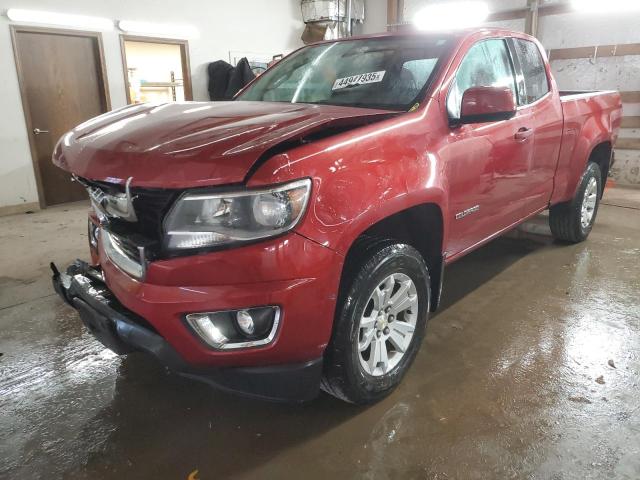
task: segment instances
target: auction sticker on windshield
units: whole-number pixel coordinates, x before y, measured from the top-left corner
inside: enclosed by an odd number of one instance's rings
[[[365,73],[336,79],[333,85],[332,90],[339,90],[353,85],[357,85],[381,82],[386,72],[387,71],[377,71],[375,72]]]

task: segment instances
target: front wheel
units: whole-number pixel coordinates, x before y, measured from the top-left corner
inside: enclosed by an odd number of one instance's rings
[[[584,172],[574,198],[569,202],[555,205],[550,208],[549,223],[552,234],[557,239],[573,243],[577,243],[585,240],[591,231],[595,221],[599,205],[602,181],[600,168],[596,163],[590,162]]]
[[[377,401],[390,393],[398,385],[415,358],[424,337],[429,308],[430,282],[428,270],[423,258],[413,247],[403,244],[385,244],[374,247],[358,265],[350,265],[354,274],[341,298],[342,302],[338,309],[333,335],[325,355],[325,373],[322,384],[323,389],[334,396],[353,403],[363,404]]]

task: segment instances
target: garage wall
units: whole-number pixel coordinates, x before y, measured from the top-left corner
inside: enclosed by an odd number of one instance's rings
[[[386,0],[365,0],[365,20],[360,31],[363,34],[370,34],[384,32],[386,31],[387,21],[387,4]]]
[[[191,24],[199,29],[199,38],[189,39],[190,58],[194,100],[208,100],[206,65],[210,62],[219,59],[229,60],[229,50],[260,54],[286,53],[302,45],[300,38],[303,28],[299,0],[236,0],[232,2],[209,0],[188,0],[182,3],[169,0],[82,0],[0,0],[0,70],[3,74],[0,102],[2,114],[0,118],[0,214],[37,207],[38,198],[15,65],[6,10],[11,7],[107,17],[111,19],[141,20],[150,22]],[[118,30],[102,33],[112,109],[127,104]]]
[[[640,95],[631,93],[640,91],[640,55],[632,55],[609,57],[595,55],[595,58],[553,59],[553,50],[580,47],[593,47],[605,45],[621,45],[640,43],[640,11],[629,13],[615,13],[597,14],[573,13],[541,17],[538,34],[543,44],[552,54],[551,66],[560,88],[569,90],[574,89],[613,89],[623,93],[623,114],[626,118],[623,125],[632,125],[634,117],[637,127],[640,119]],[[636,128],[627,127],[620,130],[620,139],[616,147],[616,162],[612,170],[612,176],[617,183],[625,185],[640,185],[640,131]],[[628,142],[633,138],[636,142]]]

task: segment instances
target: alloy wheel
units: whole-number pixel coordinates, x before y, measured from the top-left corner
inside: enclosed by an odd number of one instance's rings
[[[581,209],[581,222],[582,228],[587,228],[591,223],[594,215],[597,202],[597,178],[591,177],[585,189]]]
[[[402,273],[394,273],[382,280],[370,295],[360,320],[358,338],[358,348],[360,363],[365,372],[372,376],[380,376],[386,374],[399,364],[408,349],[413,337],[418,317],[418,298],[415,284],[410,277]]]

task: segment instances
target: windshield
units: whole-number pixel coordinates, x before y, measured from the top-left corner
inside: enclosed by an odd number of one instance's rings
[[[326,43],[305,48],[278,63],[257,79],[237,100],[297,103],[325,104],[401,110],[407,110],[420,100],[426,89],[440,59],[444,57],[448,42],[446,38],[409,36],[403,37],[376,38]]]

